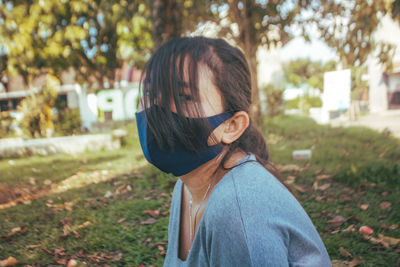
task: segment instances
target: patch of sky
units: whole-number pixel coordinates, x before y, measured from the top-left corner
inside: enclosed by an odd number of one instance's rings
[[[216,4],[212,4],[210,8],[212,13],[215,14],[216,14],[218,10],[218,6]]]
[[[91,36],[90,39],[90,43],[92,44],[96,44],[97,41],[95,37],[93,36]]]
[[[98,33],[97,29],[94,27],[90,27],[89,30],[89,34],[92,36],[96,36]]]
[[[6,2],[5,5],[8,10],[9,10],[13,9],[13,4],[10,2]]]
[[[86,18],[84,17],[79,17],[77,21],[77,25],[82,26],[83,24],[86,20]]]
[[[108,50],[108,45],[106,44],[102,44],[100,48],[101,52],[107,52]]]
[[[3,55],[8,54],[8,50],[7,46],[2,46],[0,42],[0,55]]]
[[[88,42],[85,40],[81,40],[80,43],[82,47],[86,50],[88,47]]]
[[[280,6],[278,6],[280,12],[280,16],[284,19],[286,19],[288,14],[293,10],[295,9],[297,5],[297,1],[286,1]]]
[[[218,7],[218,11],[219,13],[224,12],[225,12],[229,9],[229,5],[228,4],[224,4],[219,6]]]
[[[87,56],[89,59],[94,57],[98,49],[97,50],[97,46],[94,46],[93,48],[85,50],[85,52]]]
[[[243,9],[243,3],[241,1],[238,3],[238,7],[240,10]]]
[[[97,17],[97,20],[101,27],[105,27],[104,20],[104,15],[102,13],[98,13],[96,19]]]

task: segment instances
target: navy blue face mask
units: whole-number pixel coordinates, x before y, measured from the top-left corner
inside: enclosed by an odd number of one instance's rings
[[[136,120],[140,142],[144,155],[149,162],[164,172],[171,173],[176,176],[182,176],[192,171],[203,164],[211,160],[221,153],[222,149],[220,145],[207,146],[208,135],[201,138],[201,142],[205,145],[204,148],[196,153],[189,151],[179,144],[171,150],[162,149],[158,144],[154,136],[150,130],[148,124],[145,111],[142,111],[136,114]],[[221,124],[233,116],[233,112],[226,112],[206,118],[210,126],[211,132]],[[178,120],[178,114],[173,113],[174,120]],[[197,119],[191,118],[191,119],[195,120]]]

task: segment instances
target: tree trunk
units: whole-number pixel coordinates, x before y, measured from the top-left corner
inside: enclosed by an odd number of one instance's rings
[[[248,59],[251,75],[252,97],[252,105],[250,110],[251,116],[255,125],[260,129],[262,128],[263,124],[260,101],[260,97],[258,85],[258,81],[257,66],[258,64],[256,56],[256,45],[250,45],[245,51],[247,59]]]
[[[251,116],[256,127],[260,129],[262,128],[263,124],[260,101],[260,98],[258,86],[257,65],[258,64],[256,55],[258,46],[256,35],[256,31],[254,27],[254,20],[253,11],[255,3],[253,0],[249,0],[244,2],[242,16],[237,16],[242,18],[239,20],[241,25],[239,25],[240,31],[240,36],[242,47],[244,51],[248,61],[251,75],[252,97],[252,105],[250,110]],[[234,5],[235,10],[239,15],[240,11],[238,11],[236,4]]]
[[[179,13],[179,7],[176,0],[155,0],[151,2],[153,3],[152,10],[153,28],[152,37],[154,46],[153,47],[153,51],[157,50],[160,46],[168,41],[181,35],[181,29]]]

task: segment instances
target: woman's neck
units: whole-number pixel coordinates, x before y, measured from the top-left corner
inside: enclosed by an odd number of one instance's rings
[[[224,151],[214,159],[200,166],[191,172],[181,177],[180,178],[188,190],[190,194],[194,205],[200,205],[207,191],[210,191],[218,182],[229,170],[224,170],[226,169],[220,167],[221,162],[223,158],[227,151]],[[235,152],[229,157],[225,163],[225,168],[231,168],[238,164],[241,159],[247,155],[243,152]]]

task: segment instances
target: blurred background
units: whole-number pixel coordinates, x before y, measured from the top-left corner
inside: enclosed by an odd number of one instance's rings
[[[186,0],[42,0],[11,1],[0,0],[0,266],[23,264],[30,266],[76,264],[68,266],[91,265],[118,266],[161,265],[167,248],[167,230],[170,195],[176,178],[162,173],[147,165],[141,153],[134,122],[141,70],[154,51],[164,43],[178,36],[194,36],[221,37],[242,50],[247,58],[252,76],[253,99],[252,118],[266,137],[271,156],[286,184],[292,186],[315,224],[325,243],[335,266],[399,266],[400,241],[399,218],[400,134],[400,0],[345,0],[341,1],[295,0],[196,1]]]

